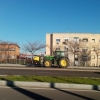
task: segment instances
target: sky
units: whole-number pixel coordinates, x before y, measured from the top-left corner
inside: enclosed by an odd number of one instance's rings
[[[56,33],[54,32],[61,33],[67,32],[82,33],[100,33],[100,0],[0,0],[0,40],[14,42],[19,43],[17,44],[21,47],[28,42],[40,41],[45,42],[46,42],[46,33]]]

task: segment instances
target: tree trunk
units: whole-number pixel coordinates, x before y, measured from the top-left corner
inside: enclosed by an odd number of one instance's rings
[[[98,66],[98,55],[97,58],[97,65],[95,66]]]
[[[33,52],[32,54],[32,66],[33,64]]]
[[[75,65],[75,53],[74,55],[74,67]]]
[[[98,53],[96,53],[97,59],[96,67],[97,65],[98,67]]]

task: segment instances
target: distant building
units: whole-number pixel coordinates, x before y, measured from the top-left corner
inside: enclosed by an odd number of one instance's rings
[[[32,55],[30,54],[19,54],[19,59],[31,59],[32,57]]]
[[[11,59],[17,59],[17,58],[19,55],[20,51],[20,47],[16,44],[2,43],[0,45],[0,60]]]
[[[98,57],[96,57],[96,53],[92,50],[94,50],[93,45],[98,46],[98,50],[100,50],[100,34],[84,33],[47,33],[46,36],[46,46],[47,44],[46,51],[46,55],[52,55],[52,52],[55,46],[55,50],[65,50],[63,51],[67,50],[68,52],[68,48],[67,45],[64,45],[64,42],[72,41],[79,42],[81,39],[84,43],[85,45],[86,43],[85,48],[81,48],[82,50],[86,50],[91,49],[91,54],[90,54],[91,56],[90,57],[91,59],[85,62],[86,64],[90,66],[100,66],[100,54],[99,52]],[[68,56],[71,62],[72,62],[74,61],[73,56],[74,55],[69,54]],[[75,57],[76,65],[80,65],[80,63],[78,63],[79,59],[77,55],[75,55],[76,59]],[[62,45],[62,48],[59,48],[59,45]],[[84,56],[84,60],[86,58],[87,60],[87,56]],[[97,59],[98,61],[98,65],[97,64]]]

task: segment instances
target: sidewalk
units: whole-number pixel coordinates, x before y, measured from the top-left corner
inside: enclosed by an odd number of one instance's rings
[[[25,65],[17,64],[9,64],[5,63],[7,64],[0,64],[0,67],[4,67],[2,66],[7,67],[27,67]]]
[[[68,68],[74,69],[72,68],[77,69],[92,69],[90,70],[95,69],[96,69],[100,70],[100,67],[93,67],[85,66],[87,67],[83,66],[69,66]]]
[[[54,68],[52,67],[52,69],[58,69],[61,70],[61,69],[64,69],[65,70],[65,69],[83,69],[83,70],[98,70],[99,71],[100,70],[100,67],[87,67],[87,66],[86,67],[85,66],[69,66],[67,68],[57,68],[56,67]],[[18,68],[37,68],[37,67],[33,67],[33,66],[26,66],[26,65],[21,65],[21,64],[0,64],[0,67],[16,67],[17,68],[18,67]],[[42,68],[38,66],[38,68]],[[47,69],[51,69],[51,68],[47,68]],[[46,68],[45,69],[46,69]]]

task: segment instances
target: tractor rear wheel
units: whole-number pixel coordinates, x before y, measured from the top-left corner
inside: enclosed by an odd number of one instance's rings
[[[44,63],[44,67],[51,67],[52,64],[50,60],[45,60]]]
[[[61,58],[59,61],[59,66],[63,68],[68,67],[68,62],[66,58]]]

